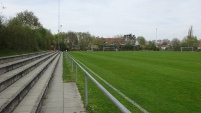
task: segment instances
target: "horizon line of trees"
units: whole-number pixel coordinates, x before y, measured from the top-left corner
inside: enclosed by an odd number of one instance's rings
[[[197,50],[200,45],[201,47],[201,40],[198,40],[197,36],[194,36],[193,33],[193,26],[190,26],[188,33],[188,35],[186,36],[181,40],[177,38],[173,38],[172,40],[167,39],[159,40],[161,39],[157,40],[147,41],[146,40],[143,36],[139,36],[137,39],[140,44],[141,46],[142,44],[141,49],[155,50],[154,49],[154,48],[158,50],[163,50],[176,51],[180,51],[181,49],[181,47],[191,47],[194,49],[192,50]],[[187,48],[186,50],[188,50]]]
[[[70,31],[66,32],[62,32],[58,34],[52,34],[51,31],[43,27],[38,18],[34,14],[33,12],[25,10],[25,11],[16,14],[16,16],[10,19],[6,19],[1,12],[0,17],[0,50],[9,49],[7,50],[24,51],[33,51],[46,50],[50,50],[52,44],[56,49],[61,50],[83,50],[81,51],[87,50],[91,50],[95,48],[95,50],[103,50],[104,47],[113,47],[119,50],[159,50],[164,49],[162,50],[180,51],[181,47],[193,47],[195,51],[201,43],[201,40],[198,40],[196,36],[193,35],[193,26],[191,26],[188,32],[188,35],[181,40],[177,38],[173,38],[172,40],[167,39],[159,40],[147,40],[142,36],[135,37],[137,36],[131,34],[125,35],[117,35],[113,37],[122,40],[122,42],[115,41],[111,43],[107,43],[106,39],[93,36],[88,32],[76,32]]]
[[[96,37],[92,35],[88,32],[72,32],[74,31],[63,32],[59,34],[60,39],[59,43],[60,50],[92,50],[95,45],[97,49],[95,50],[103,50],[103,47],[113,47],[119,50],[152,50],[157,51],[161,50],[176,51],[180,51],[181,49],[181,47],[193,47],[193,50],[197,50],[198,47],[201,46],[201,40],[198,40],[196,36],[193,35],[193,26],[192,26],[189,28],[188,35],[181,40],[177,38],[173,38],[172,40],[167,39],[157,40],[151,40],[147,41],[143,36],[138,36],[136,39],[136,36],[131,34],[125,35],[118,35],[113,38],[118,38],[122,39],[122,43],[119,43],[116,41],[113,42],[108,44],[105,39],[106,38],[102,38]],[[57,33],[56,38],[58,41],[58,35]],[[58,47],[58,43],[56,41],[56,43]]]

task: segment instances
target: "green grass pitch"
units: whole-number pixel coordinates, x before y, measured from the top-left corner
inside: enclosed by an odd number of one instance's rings
[[[147,52],[143,51],[137,52],[122,52],[70,52],[71,55],[80,61],[120,91],[133,100],[149,112],[158,113],[168,113],[172,112],[177,113],[201,112],[201,52]],[[133,112],[140,112],[136,107],[132,105],[124,99],[114,91],[102,82],[98,80],[110,92],[119,100],[130,110]],[[99,105],[98,100],[102,100],[100,99],[96,99],[101,96],[97,96],[97,98],[91,101],[94,101],[95,105],[97,100],[97,106]],[[107,110],[107,105],[104,106],[100,106]],[[100,93],[95,93],[92,95],[100,95]]]

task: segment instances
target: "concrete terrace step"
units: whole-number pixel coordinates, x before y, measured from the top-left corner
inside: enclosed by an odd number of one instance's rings
[[[53,55],[57,53],[52,53],[50,54],[49,54],[40,59],[34,61],[30,63],[16,69],[3,74],[0,77],[0,92],[2,91],[10,85],[25,75],[34,69],[49,58]]]
[[[14,113],[32,113],[39,112],[40,108],[42,104],[42,101],[44,97],[47,90],[48,86],[49,83],[53,73],[56,65],[60,56],[58,55],[56,59],[53,61],[52,65],[48,67],[48,68],[37,82],[37,85],[36,83],[25,97],[15,109],[13,112]]]
[[[41,54],[34,56],[33,56],[26,58],[14,61],[8,63],[0,64],[0,75],[2,75],[2,74],[10,71],[17,68],[29,63],[41,58],[46,55],[51,53],[52,52],[49,52]]]
[[[41,52],[32,53],[26,54],[18,55],[6,57],[0,57],[0,64],[1,64],[14,61],[17,60],[30,57],[33,56],[39,55],[44,53],[47,51],[43,51]]]
[[[54,60],[58,54],[57,54],[55,55],[54,55],[46,61],[40,65],[32,71],[27,74],[8,87],[0,93],[0,113],[9,113],[13,111],[14,109],[20,102],[23,98],[29,91],[39,79],[43,74],[45,71],[51,64]]]

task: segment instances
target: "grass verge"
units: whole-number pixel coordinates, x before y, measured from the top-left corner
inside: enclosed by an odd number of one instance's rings
[[[63,79],[63,82],[74,82],[75,80],[75,73],[73,73],[71,68],[67,61],[65,53],[63,53],[63,77],[62,75]]]

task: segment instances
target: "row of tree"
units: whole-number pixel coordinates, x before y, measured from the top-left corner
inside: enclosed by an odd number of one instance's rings
[[[89,33],[88,32],[84,33],[80,32],[74,32],[70,31],[65,33],[65,32],[60,33],[59,36],[57,35],[56,36],[57,41],[59,39],[57,38],[60,37],[58,42],[60,43],[58,47],[63,50],[91,50],[95,48],[97,49],[95,50],[103,50],[104,47],[112,47],[119,50],[156,50],[156,51],[160,50],[179,51],[181,50],[181,47],[193,47],[193,50],[197,50],[198,46],[201,46],[201,40],[198,40],[196,36],[193,35],[193,27],[191,26],[190,28],[187,36],[182,39],[184,40],[179,40],[178,38],[174,38],[171,40],[167,39],[159,40],[151,40],[147,41],[143,36],[138,36],[136,39],[136,36],[131,34],[125,35],[118,35],[113,38],[107,39],[109,38],[101,38],[93,36]]]
[[[2,15],[0,15],[0,34],[1,32],[0,39],[0,50],[6,49],[10,50],[21,51],[32,51],[45,50],[49,50],[52,43],[53,45],[54,43],[54,37],[52,33],[41,25],[38,18],[33,14],[35,13],[25,10],[27,11],[21,12],[16,14],[16,16],[10,19],[6,19],[6,17]]]
[[[141,45],[141,49],[156,50],[162,50],[160,49],[164,50],[179,51],[181,50],[181,47],[191,47],[194,49],[192,50],[197,50],[200,45],[201,47],[201,40],[198,40],[196,36],[193,35],[193,28],[192,26],[189,28],[188,35],[181,40],[177,38],[173,38],[172,40],[166,39],[160,40],[146,41],[146,39],[145,38],[141,36],[137,38],[138,43]]]

